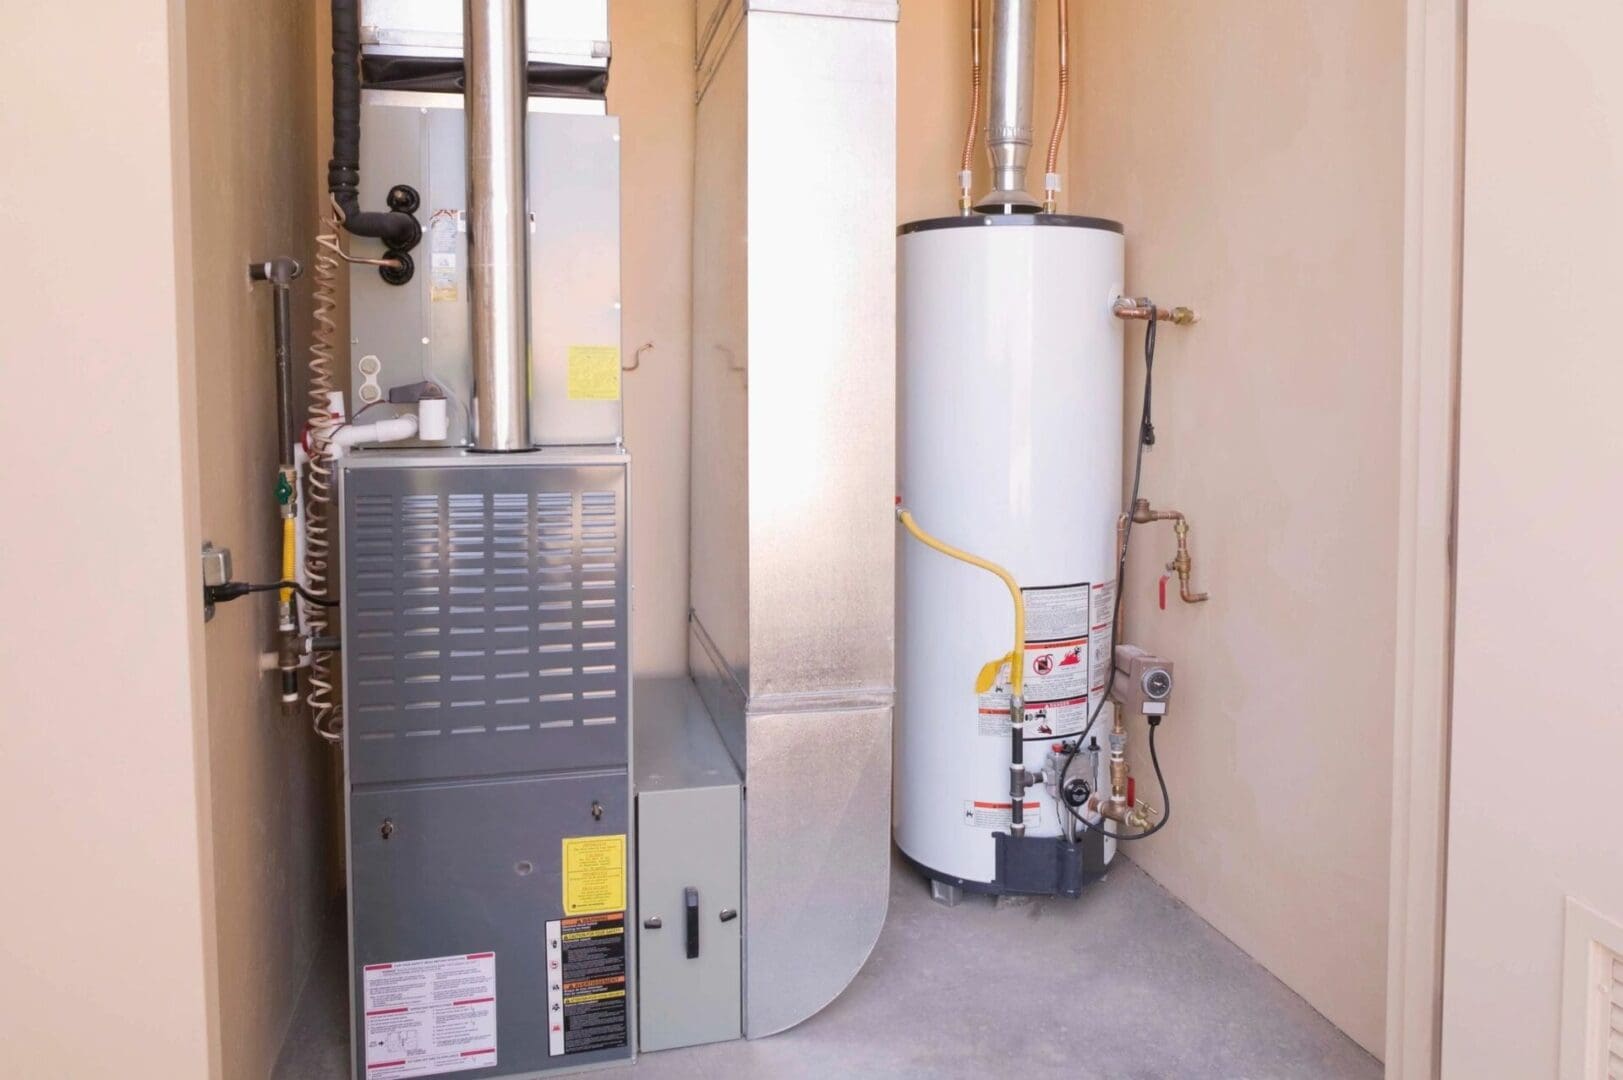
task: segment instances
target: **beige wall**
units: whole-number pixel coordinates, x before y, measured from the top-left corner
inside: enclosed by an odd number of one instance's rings
[[[183,216],[187,172],[184,104],[170,87],[184,78],[184,38],[165,0],[81,1],[32,6],[0,35],[0,65],[15,85],[0,113],[0,209],[5,213],[7,256],[0,264],[0,371],[12,407],[0,482],[8,507],[0,586],[10,613],[0,631],[0,824],[7,841],[6,883],[0,890],[0,1070],[10,1076],[202,1078],[211,1061],[209,845],[201,687],[201,614],[197,600],[196,516],[188,225]]]
[[[1449,1080],[1505,1080],[1556,1076],[1564,899],[1573,896],[1612,922],[1623,923],[1623,854],[1618,777],[1623,761],[1623,664],[1618,657],[1617,612],[1623,608],[1623,563],[1618,554],[1623,448],[1616,423],[1623,378],[1605,302],[1623,291],[1623,216],[1617,196],[1623,189],[1623,81],[1614,43],[1623,38],[1623,9],[1611,0],[1477,0],[1471,4],[1467,41],[1465,205],[1454,702],[1444,991],[1443,1074]]]
[[[1127,596],[1128,638],[1177,660],[1179,700],[1160,741],[1175,808],[1174,826],[1130,853],[1162,883],[1372,1052],[1382,1053],[1391,761],[1403,204],[1405,24],[1401,0],[1339,4],[1246,0],[1112,0],[1080,6],[1072,208],[1126,223],[1129,290],[1201,309],[1200,327],[1162,333],[1155,395],[1158,444],[1146,457],[1143,494],[1192,515],[1197,587],[1211,590],[1209,604],[1156,609],[1156,579],[1175,548],[1166,525],[1135,531]],[[1143,335],[1129,330],[1129,417],[1136,418]],[[1137,770],[1141,791],[1151,775],[1141,742]]]
[[[614,55],[609,92],[609,111],[621,118],[623,344],[627,358],[648,342],[640,367],[624,378],[626,440],[633,457],[631,535],[633,596],[632,651],[637,674],[680,674],[686,671],[688,588],[689,419],[691,318],[691,241],[694,136],[693,3],[670,0],[620,0],[610,5]]]
[[[276,473],[275,385],[270,286],[249,287],[247,262],[291,254],[308,269],[295,291],[296,369],[302,374],[308,341],[317,157],[313,135],[317,70],[314,37],[321,5],[270,0],[194,0],[187,4],[193,238],[198,359],[196,386],[203,535],[232,550],[238,579],[271,581],[279,566],[279,526],[273,495]],[[209,742],[220,969],[220,1012],[225,1077],[261,1077],[274,1060],[315,952],[335,888],[327,862],[333,805],[328,784],[336,754],[312,734],[306,717],[281,713],[276,676],[257,671],[258,654],[275,649],[275,596],[267,593],[221,607],[206,628]]]

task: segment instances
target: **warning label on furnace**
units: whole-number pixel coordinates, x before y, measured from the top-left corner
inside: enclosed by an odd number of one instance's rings
[[[628,1017],[625,915],[624,911],[547,922],[549,1055],[556,1056],[628,1046]]]
[[[495,953],[479,953],[363,966],[363,984],[366,1076],[382,1078],[409,1078],[491,1067],[497,1064]]]
[[[1091,656],[1089,649],[1094,590],[1088,583],[1025,590],[1027,637],[1023,679],[1028,735],[1063,737],[1080,733],[1087,723],[1090,695]],[[978,696],[978,733],[1007,737],[1009,729],[1010,672],[1004,664],[992,689]]]
[[[439,209],[432,214],[429,228],[431,268],[431,302],[453,302],[458,299],[459,291],[458,253],[460,212],[452,209]]]
[[[982,829],[993,829],[1008,828],[1011,824],[1011,801],[969,801],[963,803],[963,821],[966,826]],[[1023,822],[1028,825],[1037,825],[1041,819],[1041,804],[1037,801],[1023,802]]]
[[[564,913],[568,915],[582,915],[626,909],[626,835],[618,834],[605,836],[566,838],[562,839],[562,884]]]

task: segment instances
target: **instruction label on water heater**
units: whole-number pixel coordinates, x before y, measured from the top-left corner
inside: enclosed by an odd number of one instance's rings
[[[1087,724],[1090,696],[1091,655],[1089,650],[1095,588],[1085,582],[1065,585],[1024,589],[1027,637],[1023,676],[1028,735],[1060,738],[1079,733]],[[981,734],[1008,736],[1010,683],[1008,665],[1004,665],[992,690],[978,697],[978,729]]]
[[[1112,582],[1092,585],[1090,639],[1090,695],[1106,694],[1112,676],[1113,666],[1113,642],[1115,610],[1116,584]]]
[[[1012,824],[1011,801],[972,801],[966,800],[963,804],[963,822],[970,827],[984,829],[1006,829]],[[1041,803],[1035,800],[1023,802],[1023,820],[1025,824],[1035,826],[1041,823]]]
[[[363,985],[366,1076],[393,1080],[488,1068],[497,1065],[497,1035],[495,953],[472,954],[367,965],[363,969]]]

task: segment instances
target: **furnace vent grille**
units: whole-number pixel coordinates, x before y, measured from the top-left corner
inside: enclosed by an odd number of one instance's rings
[[[344,603],[347,744],[352,778],[359,783],[543,771],[566,759],[574,766],[623,762],[628,687],[624,475],[617,467],[416,467],[351,469],[345,476]]]

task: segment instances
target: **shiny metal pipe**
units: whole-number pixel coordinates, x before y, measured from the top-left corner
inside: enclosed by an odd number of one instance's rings
[[[993,0],[989,103],[985,135],[993,172],[994,190],[981,199],[975,208],[983,212],[1035,212],[1041,205],[1026,189],[1028,163],[1033,143],[1033,91],[1035,55],[1036,0]]]
[[[530,450],[532,443],[529,427],[529,314],[527,185],[525,139],[528,55],[523,0],[464,0],[464,41],[466,72],[467,202],[471,334],[476,422],[474,450],[500,452]]]

